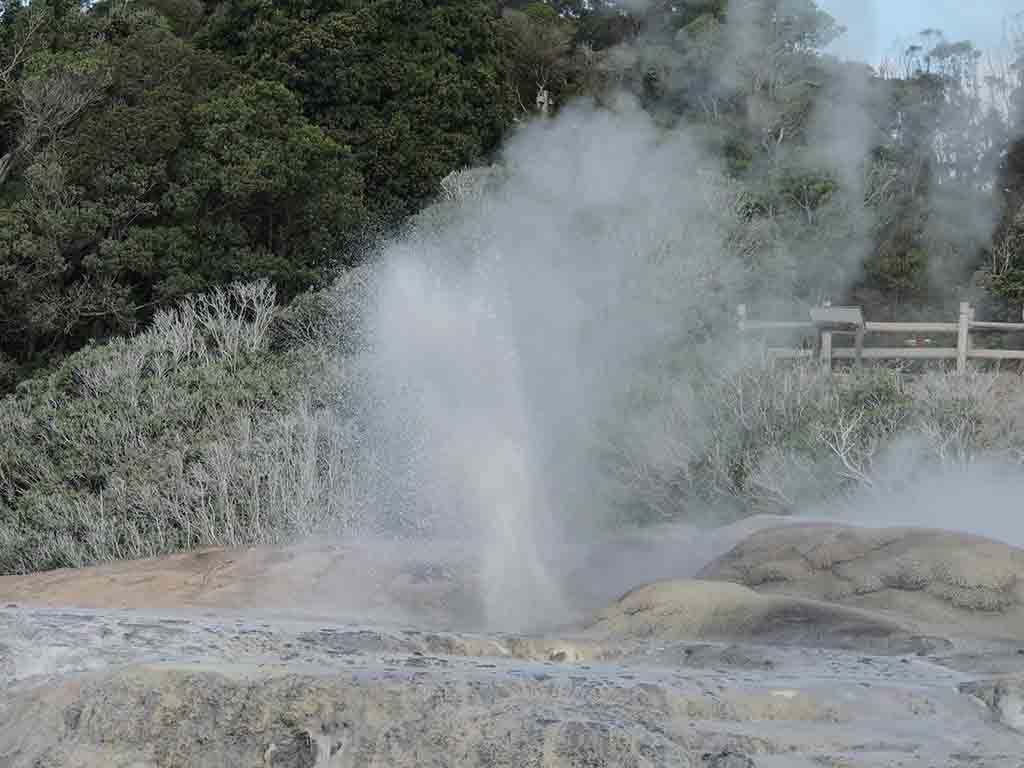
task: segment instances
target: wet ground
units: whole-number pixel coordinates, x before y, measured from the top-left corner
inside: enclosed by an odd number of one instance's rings
[[[344,682],[347,686],[403,686],[420,691],[490,687],[493,697],[507,699],[511,707],[543,713],[542,722],[582,721],[642,729],[633,738],[677,747],[691,761],[722,754],[743,755],[759,766],[1024,766],[1024,738],[977,697],[960,692],[961,686],[983,678],[1024,672],[1024,649],[1011,644],[956,643],[952,650],[934,655],[880,656],[809,648],[720,643],[638,643],[593,654],[602,658],[568,661],[575,643],[531,645],[516,637],[461,635],[402,628],[361,627],[268,616],[98,610],[59,610],[8,605],[0,610],[0,680],[11,703],[78,675],[100,680],[106,672],[135,667],[262,677],[299,676],[309,680]],[[3,713],[14,718],[17,706],[0,709],[0,739],[4,732]]]
[[[808,602],[831,575],[806,568],[807,579],[786,585],[802,598],[780,597],[774,580],[765,596],[727,582],[686,582],[699,588],[624,590],[655,580],[692,578],[704,563],[776,521],[765,519],[704,533],[680,527],[632,534],[583,551],[563,580],[576,614],[531,635],[466,631],[484,621],[475,565],[453,548],[427,552],[421,547],[314,544],[296,548],[183,553],[170,558],[0,580],[0,767],[17,768],[392,768],[431,766],[506,768],[1024,768],[1024,637],[1015,638],[1015,621],[977,617],[1003,632],[1002,640],[963,639],[975,623],[969,611],[918,636],[889,626],[912,615],[947,619],[952,608],[920,589],[877,593],[885,611],[866,619],[837,604]],[[959,579],[988,578],[995,555],[980,557],[974,541],[955,539],[921,550],[918,534],[896,540],[892,558],[876,547],[858,568],[888,573],[891,563],[953,563]],[[995,573],[1013,596],[1024,572],[1024,552],[998,550],[1004,564]],[[604,623],[580,621],[611,602],[616,609]],[[697,642],[710,628],[728,636]],[[599,633],[602,625],[628,631]]]

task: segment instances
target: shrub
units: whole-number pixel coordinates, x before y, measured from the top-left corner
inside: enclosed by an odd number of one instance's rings
[[[372,523],[392,526],[389,514],[402,514],[404,493],[422,493],[421,479],[390,456],[388,438],[374,432],[382,406],[362,389],[369,361],[352,354],[365,346],[358,320],[372,295],[368,273],[356,269],[331,288],[275,311],[273,288],[262,282],[192,298],[158,317],[146,333],[79,351],[46,376],[27,381],[0,403],[0,571],[14,573],[163,554],[198,546],[288,542],[298,537]],[[636,378],[633,407],[622,410],[605,452],[604,475],[622,516],[635,523],[679,518],[720,523],[756,512],[789,512],[837,502],[862,491],[890,494],[915,480],[923,468],[969,464],[981,457],[1024,463],[1024,404],[1017,377],[977,372],[962,376],[934,372],[910,379],[894,371],[874,369],[828,376],[816,365],[783,366],[748,360],[724,366],[712,356],[691,352],[667,370]],[[432,450],[427,439],[413,450]]]
[[[48,377],[25,382],[0,405],[0,573],[14,573],[164,553],[193,546],[278,540],[308,529],[319,510],[304,502],[304,494],[317,493],[303,473],[323,462],[333,466],[342,461],[317,447],[335,426],[301,406],[317,359],[294,351],[270,352],[268,345],[274,302],[274,290],[264,281],[189,299],[175,310],[161,314],[147,333],[76,352]]]
[[[1024,413],[1024,400],[1016,394],[1020,378],[977,372],[962,377],[936,371],[911,380],[890,369],[870,369],[843,375],[826,375],[815,365],[777,366],[761,363],[730,369],[708,377],[695,377],[661,398],[639,422],[641,427],[615,442],[610,466],[632,519],[707,518],[720,522],[757,512],[791,512],[840,499],[865,490],[888,492],[913,481],[921,469],[943,463],[968,463],[982,456],[1021,462],[1024,457],[1019,429]]]

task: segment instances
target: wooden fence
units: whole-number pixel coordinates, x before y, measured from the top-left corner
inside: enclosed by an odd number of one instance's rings
[[[968,303],[960,303],[958,320],[954,322],[877,322],[863,321],[859,307],[824,307],[811,311],[812,319],[808,321],[784,322],[753,321],[748,318],[746,304],[737,307],[738,328],[742,334],[781,332],[815,334],[814,348],[804,349],[765,346],[768,356],[778,359],[818,358],[823,366],[830,369],[835,360],[851,360],[858,368],[864,360],[955,360],[957,373],[966,371],[968,360],[1009,361],[1024,361],[1024,349],[996,349],[975,347],[971,335],[971,331],[1000,332],[1024,332],[1024,323],[976,321],[974,308]],[[914,345],[901,347],[865,346],[865,338],[872,334],[902,334],[916,337]],[[921,334],[956,334],[956,347],[927,346]],[[835,335],[853,336],[853,345],[849,347],[835,347],[833,341]]]

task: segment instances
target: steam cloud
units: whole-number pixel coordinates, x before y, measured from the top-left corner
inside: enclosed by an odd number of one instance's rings
[[[388,249],[381,264],[369,326],[372,344],[367,384],[380,404],[376,425],[393,454],[387,463],[407,470],[391,480],[402,483],[403,519],[429,522],[433,532],[478,537],[482,547],[489,618],[497,626],[518,626],[539,614],[553,617],[563,610],[553,572],[564,545],[609,520],[612,499],[600,469],[603,431],[627,405],[644,374],[710,322],[729,312],[731,290],[744,280],[742,270],[720,258],[721,228],[729,221],[728,199],[709,163],[685,132],[662,135],[645,114],[631,104],[613,113],[578,104],[550,123],[530,125],[505,150],[505,171],[487,192],[438,206],[420,218],[413,234]]]
[[[718,331],[731,326],[731,311],[755,290],[761,305],[792,308],[797,300],[789,274],[760,275],[722,245],[744,223],[738,213],[738,190],[722,173],[719,156],[706,150],[702,132],[683,123],[667,131],[624,94],[611,109],[581,103],[565,106],[555,119],[531,122],[509,139],[498,167],[460,175],[449,181],[461,189],[421,214],[407,233],[385,246],[373,270],[364,325],[368,349],[359,357],[358,387],[362,472],[378,486],[370,516],[378,528],[420,537],[457,537],[481,553],[483,599],[491,628],[516,629],[558,621],[572,611],[561,586],[575,545],[595,539],[615,520],[619,491],[603,468],[609,434],[630,434],[653,462],[672,447],[660,438],[668,412],[702,409],[690,385],[695,376],[741,363],[740,352]],[[864,162],[876,128],[867,117],[866,75],[852,68],[811,120],[815,162],[838,175],[844,194],[829,204],[846,214],[847,227],[828,242],[819,272],[801,275],[803,295],[836,297],[856,278],[868,248],[872,217],[864,203]],[[920,499],[890,520],[956,524],[956,515],[934,514],[936,507]],[[729,61],[741,61],[765,43],[741,23]],[[669,410],[632,408],[645,401],[672,401]],[[693,418],[690,445],[700,446],[700,418]]]

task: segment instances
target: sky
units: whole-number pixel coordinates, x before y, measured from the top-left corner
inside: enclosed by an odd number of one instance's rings
[[[876,65],[885,57],[896,58],[901,50],[914,40],[920,31],[928,27],[941,29],[949,40],[970,39],[984,52],[996,52],[1002,37],[1003,21],[1012,15],[1024,13],[1024,0],[818,0],[818,5],[833,15],[847,30],[846,34],[830,47],[830,51],[842,57],[860,60]]]

